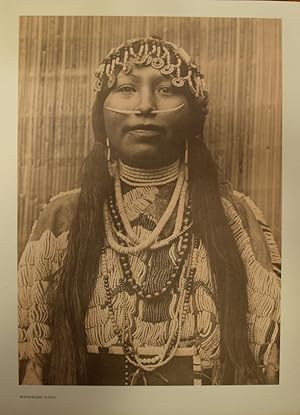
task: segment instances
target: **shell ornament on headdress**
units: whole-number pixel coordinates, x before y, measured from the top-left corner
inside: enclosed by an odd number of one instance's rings
[[[205,86],[204,77],[197,65],[193,63],[189,55],[182,49],[170,42],[152,37],[130,40],[116,48],[112,49],[103,61],[99,66],[95,74],[96,78],[95,87],[96,92],[101,92],[105,81],[109,89],[112,88],[116,80],[116,76],[120,71],[125,74],[129,74],[133,65],[151,66],[155,69],[159,70],[162,75],[169,75],[172,79],[172,85],[180,88],[187,84],[191,93],[205,111],[208,101],[208,95]]]

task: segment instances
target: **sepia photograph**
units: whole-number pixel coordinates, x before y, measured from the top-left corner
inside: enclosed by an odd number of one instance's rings
[[[282,24],[281,18],[130,16],[36,16],[19,16],[18,125],[18,354],[20,385],[156,386],[280,385],[280,305],[282,169]]]

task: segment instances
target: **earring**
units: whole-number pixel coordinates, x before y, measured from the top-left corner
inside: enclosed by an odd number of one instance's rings
[[[185,149],[184,160],[184,164],[185,178],[187,182],[189,178],[189,174],[188,157],[188,140],[186,137],[185,144]]]
[[[111,154],[111,151],[109,139],[107,136],[106,141],[106,157],[107,161],[108,169],[110,176],[114,178],[115,176],[115,174],[117,162],[118,161],[112,160]]]
[[[108,136],[106,139],[106,156],[108,164],[110,164],[111,160],[111,155],[110,144]]]

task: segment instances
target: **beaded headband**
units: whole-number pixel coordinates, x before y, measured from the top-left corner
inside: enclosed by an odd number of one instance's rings
[[[133,65],[151,66],[155,69],[159,70],[162,75],[170,75],[172,79],[172,85],[180,88],[187,84],[191,93],[202,107],[206,108],[208,100],[208,95],[206,89],[203,75],[197,65],[193,63],[189,55],[182,49],[170,42],[152,37],[137,39],[130,40],[111,50],[99,66],[95,74],[96,78],[95,89],[98,92],[102,91],[105,82],[109,89],[113,87],[118,73],[129,74]]]

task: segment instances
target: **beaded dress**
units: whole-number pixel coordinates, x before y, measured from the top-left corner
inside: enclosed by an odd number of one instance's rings
[[[147,249],[128,256],[128,265],[120,260],[120,255],[106,243],[105,249],[99,253],[99,273],[86,316],[85,323],[87,340],[89,384],[155,384],[159,385],[186,384],[218,384],[220,380],[220,329],[216,305],[216,292],[205,247],[190,231],[191,239],[180,267],[182,277],[168,283],[178,268],[178,253],[183,243],[183,233],[166,245],[154,250]],[[77,204],[79,189],[55,197],[41,213],[20,261],[19,272],[19,358],[28,363],[23,383],[43,383],[38,357],[51,352],[51,313],[45,299],[45,292],[52,274],[61,267],[67,244],[68,231]],[[250,199],[234,191],[234,207],[227,198],[222,199],[225,213],[232,230],[248,276],[248,293],[249,311],[247,316],[249,343],[258,365],[278,364],[277,347],[279,332],[279,303],[280,293],[279,270],[279,254],[272,235],[260,212]],[[123,182],[122,187],[124,207],[131,226],[140,240],[146,239],[155,228],[167,207],[175,186],[175,181],[162,185],[132,186]],[[161,354],[173,334],[174,338],[168,352],[173,357],[153,371],[145,371],[125,358],[120,335],[129,326],[132,346],[142,358],[145,365],[156,362],[150,359]],[[177,213],[175,208],[170,219],[160,235],[161,240],[172,234]],[[125,278],[126,266],[130,268],[134,281]],[[182,293],[187,284],[187,272],[190,276],[187,294],[184,298]],[[108,205],[113,212],[115,203],[113,196]],[[144,296],[139,295],[138,289],[143,290]],[[147,297],[147,293],[161,293]],[[184,221],[188,228],[189,217]]]

